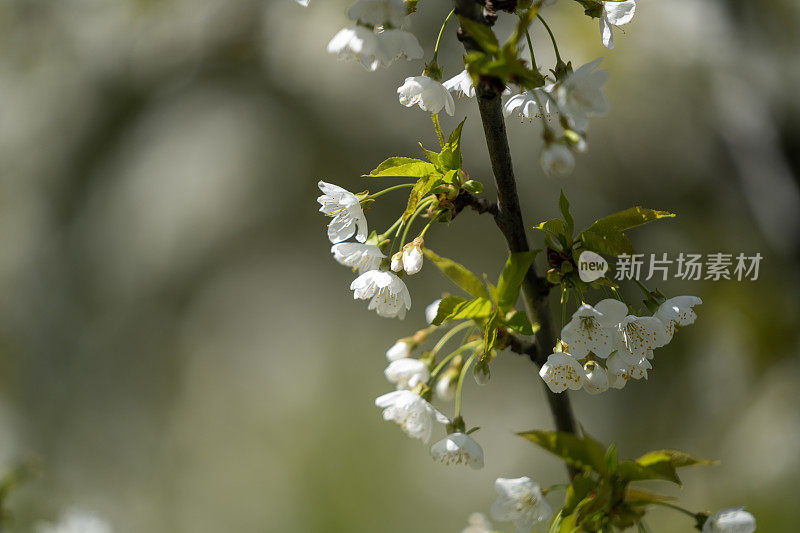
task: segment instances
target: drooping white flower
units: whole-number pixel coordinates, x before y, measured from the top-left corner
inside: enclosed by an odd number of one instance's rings
[[[398,252],[394,254],[391,258],[391,262],[390,266],[391,270],[395,272],[399,272],[403,270],[402,251],[398,251]]]
[[[370,71],[375,71],[380,65],[383,54],[376,34],[371,29],[357,25],[352,27],[342,29],[332,38],[326,50],[341,60],[356,60],[365,68]]]
[[[423,254],[421,248],[421,241],[416,240],[410,245],[405,247],[402,254],[402,260],[403,268],[407,274],[412,275],[417,273],[421,270],[423,263]]]
[[[372,270],[361,275],[351,283],[350,289],[354,291],[354,299],[370,300],[368,310],[375,310],[379,316],[387,318],[398,318],[403,319],[411,306],[411,297],[405,284],[395,273],[376,270]]]
[[[756,531],[756,521],[754,516],[742,508],[733,508],[720,511],[707,519],[703,526],[702,533],[752,533]]]
[[[428,366],[423,362],[417,359],[411,358],[403,358],[392,361],[385,370],[384,373],[387,380],[396,385],[397,390],[407,390],[412,389],[421,383],[427,382],[430,376]]]
[[[659,319],[653,316],[649,317],[640,317],[629,315],[621,321],[619,326],[620,338],[617,354],[624,358],[630,364],[641,364],[642,360],[652,359],[652,351],[667,344],[670,340],[665,324]]]
[[[620,389],[624,387],[625,383],[631,379],[648,379],[647,370],[653,369],[650,361],[645,357],[637,362],[631,363],[627,357],[623,355],[624,351],[618,350],[609,357],[606,362],[608,372],[609,386]]]
[[[447,424],[449,421],[446,416],[439,412],[428,402],[415,393],[405,390],[399,390],[378,397],[375,401],[376,406],[383,409],[383,419],[389,421],[394,421],[408,436],[421,440],[427,444],[430,439],[435,423]]]
[[[468,526],[461,531],[461,533],[492,533],[492,526],[489,520],[484,514],[475,512],[468,517]]]
[[[589,362],[584,365],[584,370],[586,373],[586,379],[584,382],[584,390],[590,394],[597,394],[607,391],[610,385],[608,373],[606,369],[598,363],[593,361],[594,362]]]
[[[551,84],[547,86],[530,90],[512,96],[506,102],[503,107],[503,112],[505,117],[517,116],[531,120],[538,118],[542,115],[542,109],[546,113],[545,118],[549,124],[551,120],[547,113],[550,113],[551,107],[550,98],[546,95],[555,86]]]
[[[56,524],[40,524],[37,528],[37,533],[112,533],[112,528],[110,524],[95,514],[77,509],[72,509],[63,514]]]
[[[359,199],[352,193],[338,186],[321,181],[317,184],[323,193],[317,200],[321,207],[319,211],[332,218],[327,230],[329,240],[335,244],[350,238],[355,234],[356,240],[362,243],[366,241],[368,226]]]
[[[387,360],[392,361],[396,361],[396,360],[410,357],[413,348],[411,343],[404,340],[399,340],[391,347],[387,350],[386,355]]]
[[[385,256],[377,246],[369,244],[353,243],[337,243],[332,246],[331,251],[334,255],[334,259],[340,264],[351,268],[361,274],[368,271],[377,269],[380,265]]]
[[[302,6],[307,7],[309,4],[309,0],[295,0],[296,2]]]
[[[697,316],[693,309],[694,306],[702,304],[702,300],[698,296],[679,296],[671,298],[662,303],[654,314],[654,316],[660,319],[665,325],[670,340],[674,334],[676,326],[684,326],[693,324],[696,320]]]
[[[438,313],[439,305],[441,302],[441,298],[434,301],[425,308],[425,317],[428,324],[432,324]]]
[[[602,114],[607,112],[609,107],[603,88],[608,78],[608,73],[604,70],[595,70],[603,58],[598,58],[590,63],[583,65],[569,75],[563,82],[556,85],[555,92],[559,112],[565,116],[573,129],[585,132],[589,124],[588,117],[594,114]]]
[[[555,177],[560,176],[567,176],[571,174],[575,166],[575,159],[573,153],[565,144],[557,142],[549,142],[544,145],[540,155],[540,164],[543,170],[547,175]]]
[[[433,114],[438,113],[443,109],[452,117],[454,113],[454,101],[452,95],[441,83],[426,76],[407,77],[404,84],[397,89],[399,97],[399,102],[406,107],[411,107],[417,104],[423,111],[428,111]]]
[[[384,67],[388,67],[395,60],[405,57],[410,60],[423,58],[424,52],[417,39],[413,34],[407,31],[396,29],[384,29],[377,33],[380,60]]]
[[[460,97],[472,98],[476,95],[476,90],[472,79],[467,70],[463,70],[462,72],[450,79],[444,82],[443,85],[448,91],[455,92]]]
[[[431,455],[435,461],[440,462],[446,465],[467,465],[474,469],[481,469],[484,465],[484,454],[480,445],[468,435],[464,433],[459,432],[448,435],[443,439],[434,444],[430,450]]]
[[[635,0],[627,0],[623,1],[602,1],[603,7],[599,22],[602,42],[606,48],[613,49],[614,47],[613,28],[621,26],[631,22],[634,16],[636,5]]]
[[[586,378],[586,374],[582,365],[571,355],[565,352],[556,352],[549,356],[546,363],[542,366],[539,373],[552,392],[559,393],[567,389],[576,390],[580,389],[583,385]]]
[[[457,382],[457,378],[449,373],[444,373],[437,381],[434,388],[434,391],[437,398],[443,401],[449,401],[453,399],[455,395]]]
[[[627,306],[618,300],[612,299],[604,299],[594,307],[584,304],[574,313],[569,323],[562,329],[561,336],[562,340],[568,344],[570,353],[577,358],[583,358],[591,352],[601,358],[607,358],[616,347],[619,331],[618,326],[627,314]]]
[[[348,18],[354,21],[358,21],[376,27],[387,26],[400,27],[404,21],[408,11],[404,0],[358,0],[348,8],[346,13]]]
[[[498,478],[495,482],[495,490],[498,496],[491,507],[490,514],[495,520],[507,522],[514,522],[517,531],[528,533],[539,523],[548,521],[552,516],[552,508],[543,496],[540,486],[528,477],[521,477],[514,479]]]

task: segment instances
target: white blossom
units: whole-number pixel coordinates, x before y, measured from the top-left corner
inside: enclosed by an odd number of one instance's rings
[[[372,270],[361,275],[351,283],[350,289],[354,291],[354,299],[370,300],[368,310],[375,310],[379,316],[387,318],[398,318],[403,319],[411,306],[411,298],[405,283],[394,273],[376,270]]]
[[[327,230],[329,240],[333,243],[338,243],[350,238],[355,234],[357,240],[362,243],[366,241],[368,226],[359,200],[353,193],[335,185],[320,181],[318,185],[323,194],[316,199],[321,206],[319,211],[332,218]]]
[[[540,164],[544,172],[550,176],[568,176],[574,169],[575,165],[575,161],[573,153],[565,144],[557,142],[545,143],[540,155]]]
[[[472,79],[467,70],[463,70],[462,72],[450,79],[444,82],[443,85],[448,91],[454,92],[461,97],[472,98],[476,95],[476,90]]]
[[[652,351],[667,344],[670,340],[665,324],[659,319],[655,317],[640,317],[629,315],[623,319],[619,326],[620,338],[617,354],[624,358],[629,364],[641,364],[642,360],[652,359]]]
[[[397,390],[407,390],[412,389],[421,383],[427,382],[430,376],[428,366],[423,362],[417,359],[411,358],[401,358],[391,362],[385,370],[384,374],[388,381],[396,385]]]
[[[457,381],[456,377],[447,372],[439,378],[436,383],[434,389],[437,398],[443,401],[451,401],[455,396]]]
[[[405,57],[410,60],[423,58],[424,52],[417,39],[413,34],[407,31],[395,29],[384,29],[377,33],[378,41],[378,51],[380,60],[384,67],[388,67],[395,60]]]
[[[503,106],[503,112],[505,117],[517,116],[531,120],[541,117],[542,110],[549,114],[550,108],[550,98],[545,94],[553,88],[553,84],[538,89],[528,90],[510,97]],[[551,117],[545,116],[545,118],[549,122]]]
[[[498,478],[495,482],[495,490],[498,496],[491,508],[490,514],[495,520],[507,522],[514,522],[517,532],[529,533],[539,522],[547,522],[552,516],[552,509],[542,494],[540,486],[528,477],[521,477],[514,479]]]
[[[562,329],[561,336],[562,340],[568,344],[570,353],[577,358],[583,358],[591,352],[601,358],[607,358],[617,347],[619,332],[618,326],[627,314],[627,306],[618,300],[612,299],[604,299],[594,307],[584,304],[574,313],[569,323]]]
[[[353,243],[335,243],[331,249],[335,260],[340,264],[351,268],[361,274],[368,271],[377,269],[380,265],[385,256],[377,246],[369,244]]]
[[[369,71],[375,71],[379,66],[384,55],[377,36],[373,30],[357,25],[352,27],[342,29],[332,38],[327,47],[327,51],[342,60],[356,60]]]
[[[40,524],[37,528],[37,533],[112,533],[112,528],[110,524],[95,514],[81,510],[75,509],[68,511],[60,517],[59,521],[55,524]]]
[[[549,356],[546,363],[542,366],[539,373],[552,392],[559,393],[567,389],[576,390],[580,389],[583,385],[586,378],[586,374],[582,365],[571,355],[565,352],[556,352]]]
[[[474,469],[481,469],[484,465],[484,454],[480,445],[468,435],[464,433],[459,432],[448,435],[443,439],[434,444],[430,450],[431,455],[435,461],[440,462],[446,465],[467,465]]]
[[[492,527],[490,522],[484,514],[475,512],[468,517],[468,526],[461,531],[461,533],[492,533]]]
[[[441,83],[426,76],[406,77],[404,84],[396,90],[399,96],[399,102],[406,107],[411,107],[417,104],[423,111],[428,111],[433,114],[438,113],[443,109],[452,117],[454,113],[454,101],[452,95]]]
[[[306,7],[309,5],[309,0],[294,0],[300,5]]]
[[[387,360],[392,361],[396,361],[396,360],[410,357],[413,347],[411,343],[404,340],[399,340],[391,347],[387,350],[386,355]]]
[[[754,516],[742,508],[733,508],[720,511],[707,519],[703,526],[702,533],[752,533],[756,531],[756,521]]]
[[[636,5],[635,0],[627,0],[623,1],[602,1],[603,7],[599,22],[602,42],[606,48],[613,49],[614,47],[613,28],[621,26],[631,22],[634,16]]]
[[[599,58],[590,63],[583,65],[569,75],[563,82],[556,85],[555,92],[559,112],[565,116],[573,129],[584,131],[588,128],[588,117],[593,114],[602,114],[607,112],[609,105],[603,90],[603,86],[609,77],[606,70],[595,70],[603,58]]]
[[[405,390],[399,390],[378,397],[375,401],[376,406],[383,409],[383,419],[389,421],[394,421],[408,436],[421,440],[427,444],[430,439],[435,423],[447,424],[449,421],[446,416],[439,412],[428,402],[415,393]]]
[[[694,296],[678,296],[669,299],[662,303],[653,315],[658,318],[665,324],[669,340],[674,334],[676,326],[685,326],[693,324],[696,320],[697,316],[693,309],[694,306],[702,304],[702,300],[698,297]]]
[[[637,362],[631,363],[627,357],[621,354],[622,351],[617,351],[608,358],[606,362],[608,372],[609,386],[620,389],[624,387],[625,383],[631,379],[648,379],[647,370],[652,369],[652,365],[646,357]]]
[[[395,272],[399,272],[403,270],[402,251],[398,251],[398,252],[392,255],[390,266],[391,270]]]
[[[348,8],[346,13],[348,18],[354,21],[358,21],[375,27],[388,26],[400,27],[404,21],[408,11],[404,0],[358,0]]]
[[[606,391],[610,386],[608,372],[603,366],[596,362],[589,362],[584,365],[584,370],[586,373],[586,379],[584,382],[584,390],[590,394],[598,394]]]
[[[441,298],[436,300],[435,300],[425,308],[425,317],[428,324],[432,324],[438,313],[439,305],[441,302]]]
[[[405,247],[402,254],[402,260],[403,268],[407,274],[412,275],[417,273],[421,270],[423,263],[423,255],[420,242],[416,240],[410,245]]]

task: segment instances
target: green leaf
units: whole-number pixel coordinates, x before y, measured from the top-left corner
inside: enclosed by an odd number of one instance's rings
[[[553,219],[548,221],[540,223],[532,229],[543,231],[553,236],[558,238],[560,236],[564,235],[566,230],[564,222],[560,219]]]
[[[584,248],[605,255],[618,256],[624,254],[634,254],[635,250],[631,242],[623,233],[617,232],[611,232],[601,235],[589,230],[584,230],[579,237]]]
[[[440,177],[436,174],[432,174],[419,179],[410,192],[406,208],[402,216],[403,220],[407,220],[414,212],[417,208],[420,201],[429,194],[435,182]]]
[[[468,301],[467,299],[455,296],[446,296],[441,299],[437,309],[437,314],[432,322],[433,325],[440,325],[444,322],[446,318],[453,314],[454,311],[457,306]]]
[[[657,494],[655,493],[634,487],[628,487],[625,491],[624,501],[628,504],[633,505],[643,505],[663,503],[674,501],[674,498]]]
[[[459,22],[462,28],[478,45],[484,52],[493,56],[499,54],[500,46],[498,40],[490,26],[470,19],[466,17],[459,16]]]
[[[451,134],[448,141],[443,147],[439,157],[440,164],[444,170],[460,170],[462,166],[462,160],[461,147],[460,147],[462,131],[466,118],[456,127],[456,128]]]
[[[537,331],[539,330],[539,324],[533,325],[529,320],[526,313],[522,311],[514,311],[509,314],[503,322],[505,326],[521,334],[529,336],[533,335]]]
[[[675,217],[675,214],[665,211],[659,211],[637,206],[625,210],[602,218],[594,222],[587,230],[595,233],[599,235],[605,235],[612,232],[623,232],[629,229],[663,218],[670,218]]]
[[[569,210],[570,204],[562,189],[560,196],[559,203],[559,207],[565,222],[565,230],[571,242],[574,229],[574,220]]]
[[[518,299],[521,285],[538,251],[521,252],[510,254],[498,282],[496,297],[498,307],[505,310],[513,307]]]
[[[368,174],[362,177],[405,177],[422,178],[436,172],[436,168],[432,163],[423,161],[418,159],[403,157],[391,157],[386,160]]]
[[[646,454],[634,461],[621,461],[616,471],[620,478],[627,481],[635,481],[659,479],[669,481],[681,486],[682,483],[677,473],[677,468],[698,465],[714,465],[714,461],[696,458],[686,453],[675,450],[658,450]]]
[[[490,354],[494,348],[497,340],[498,330],[500,322],[499,313],[496,309],[487,321],[484,328],[484,354]]]
[[[519,435],[530,440],[550,452],[560,457],[569,464],[585,470],[593,470],[603,473],[605,466],[604,460],[606,451],[602,445],[589,437],[579,437],[571,433],[554,431],[532,431],[519,433]]]
[[[440,154],[436,152],[427,149],[423,146],[421,142],[418,144],[423,151],[430,162],[435,168],[437,172],[441,172],[445,169],[441,165],[440,158]]]
[[[467,319],[484,320],[493,314],[493,306],[491,301],[485,298],[478,298],[471,300],[464,300],[463,298],[449,297],[450,298],[460,300],[459,302],[447,302],[445,305],[445,299],[440,303],[439,310],[433,322],[435,326],[451,320],[460,320]]]
[[[449,278],[457,285],[473,296],[489,300],[490,296],[488,292],[477,276],[463,266],[456,262],[439,256],[429,249],[425,247],[424,252],[425,256],[430,260]]]
[[[574,478],[567,490],[562,514],[565,516],[572,514],[579,504],[595,489],[597,482],[591,478],[589,474],[584,474]]]

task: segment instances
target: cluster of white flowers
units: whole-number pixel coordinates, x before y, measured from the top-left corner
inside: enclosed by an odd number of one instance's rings
[[[368,307],[382,317],[403,319],[411,306],[411,299],[407,286],[394,272],[379,270],[385,256],[375,244],[366,244],[368,228],[360,199],[353,193],[335,185],[320,181],[318,185],[323,194],[316,199],[321,206],[320,212],[332,218],[327,230],[329,239],[333,245],[331,250],[336,261],[355,270],[360,274],[351,284],[350,288],[354,293],[354,299],[370,300]],[[354,236],[357,242],[341,242]]]
[[[606,299],[593,306],[584,303],[572,316],[572,320],[562,328],[561,339],[566,351],[558,351],[550,355],[540,371],[540,375],[552,392],[559,393],[567,389],[577,390],[582,388],[591,394],[601,393],[611,388],[622,389],[630,379],[646,379],[656,349],[664,346],[670,342],[676,328],[693,324],[697,317],[692,307],[703,303],[700,298],[693,296],[679,296],[664,301],[652,316],[636,316],[629,314],[627,306],[618,300]]]
[[[355,24],[338,32],[328,44],[328,52],[344,60],[356,60],[370,71],[374,71],[380,66],[388,67],[395,60],[405,57],[410,60],[423,58],[423,51],[416,38],[413,34],[402,29],[407,17],[407,8],[404,0],[357,0],[347,11],[347,15]]]

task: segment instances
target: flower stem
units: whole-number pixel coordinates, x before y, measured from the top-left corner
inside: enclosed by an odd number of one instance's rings
[[[439,49],[445,28],[448,23],[456,11],[453,8],[449,13],[443,22],[439,32],[437,40],[435,46],[432,62],[435,65],[437,62]]]
[[[459,418],[461,411],[462,395],[463,383],[467,373],[472,363],[473,363],[478,352],[476,350],[469,358],[464,365],[459,376],[456,390],[455,411],[454,418]]]
[[[525,31],[526,38],[530,54],[531,61],[532,65],[532,70],[538,71],[538,67],[536,62],[534,50],[532,42],[528,28],[526,28]],[[520,19],[522,16],[520,14]]]
[[[402,224],[403,220],[402,216],[396,220],[386,231],[378,236],[378,240],[379,242],[385,239],[395,230]]]
[[[653,501],[652,504],[663,506],[680,512],[689,516],[696,519],[698,514],[691,511],[676,505],[665,502]]]
[[[471,321],[466,321],[451,328],[448,332],[443,335],[431,351],[435,354],[440,351],[443,346],[459,332],[473,325]]]
[[[447,363],[448,363],[456,356],[470,349],[475,348],[483,341],[476,341],[461,346],[449,354],[431,371],[430,378],[430,382],[433,383],[441,372],[443,371]]]
[[[553,33],[550,28],[546,21],[545,21],[541,15],[537,15],[537,17],[542,23],[546,29],[551,39],[554,49],[557,61],[557,63],[562,63],[562,61],[557,44],[556,40]]]
[[[437,198],[434,196],[429,196],[419,202],[419,204],[415,211],[411,215],[406,223],[405,229],[401,240],[399,248],[402,249],[405,243],[408,236],[409,231],[414,221],[419,214],[433,202]]]
[[[409,187],[414,187],[416,183],[405,183],[392,186],[367,196],[368,199],[374,199],[379,197],[387,193],[392,192],[399,189]]]

